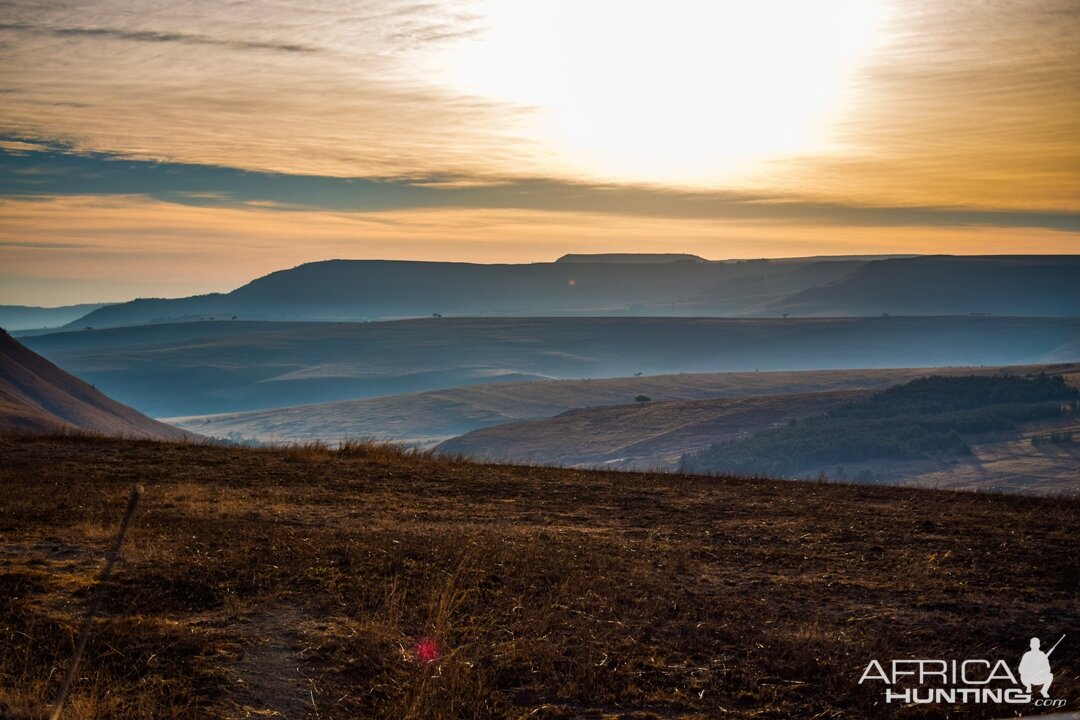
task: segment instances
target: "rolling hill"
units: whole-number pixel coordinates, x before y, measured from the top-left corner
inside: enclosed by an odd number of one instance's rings
[[[477,430],[439,444],[436,451],[450,455],[462,455],[479,460],[576,467],[606,467],[614,469],[670,469],[676,467],[683,453],[706,448],[719,440],[734,438],[740,434],[784,423],[791,419],[815,413],[868,394],[868,389],[730,398],[639,403],[608,407],[594,407],[571,410],[553,417],[501,425]]]
[[[196,435],[151,419],[134,410],[111,399],[84,382],[72,376],[26,348],[4,332],[0,330],[0,432],[34,433],[72,431],[81,431],[110,436],[176,440],[198,437]]]
[[[1074,387],[1080,386],[1080,364],[994,368],[943,368],[931,370],[880,371],[874,374],[850,372],[848,389],[823,390],[830,378],[821,373],[793,373],[789,376],[807,376],[802,390],[795,386],[788,392],[693,400],[656,401],[575,409],[550,417],[481,428],[438,444],[436,452],[491,461],[571,467],[600,467],[616,469],[677,469],[684,457],[708,451],[711,446],[784,426],[790,421],[817,415],[867,396],[875,390],[929,375],[952,377],[976,375],[1027,375],[1043,372],[1062,376]],[[958,489],[1000,490],[1020,493],[1080,494],[1075,471],[1080,461],[1080,444],[1034,443],[1032,437],[1073,431],[1080,437],[1080,415],[1070,414],[1063,417],[1024,423],[1012,430],[970,437],[970,455],[905,459],[877,458],[868,461],[818,464],[798,474],[799,478],[825,475],[833,479]],[[721,464],[725,456],[722,444],[716,452]]]
[[[1032,364],[1075,360],[1075,344],[1080,335],[1080,318],[964,317],[933,318],[720,319],[716,318],[448,318],[369,323],[285,323],[233,321],[156,325],[60,333],[25,339],[28,346],[115,398],[155,417],[174,417],[281,407],[529,379],[597,378],[680,373]]]
[[[611,418],[604,413],[608,409],[617,414],[644,409],[630,404],[638,394],[652,398],[651,408],[665,401],[694,400],[881,388],[926,374],[926,369],[877,369],[770,372],[691,373],[583,380],[551,380],[477,385],[417,393],[224,414],[170,418],[166,421],[207,436],[252,439],[267,442],[322,440],[333,444],[349,438],[374,438],[427,446],[476,430],[522,421],[548,418],[571,411],[579,421],[593,415],[601,419],[598,426],[577,428],[582,433],[604,433]],[[563,454],[554,446],[534,458],[541,463],[566,463],[571,447],[585,436],[563,437]],[[610,461],[615,455],[591,457],[573,461],[594,464]],[[646,467],[657,467],[664,463],[648,454]],[[493,458],[520,457],[491,454]],[[490,440],[494,434],[481,434]]]

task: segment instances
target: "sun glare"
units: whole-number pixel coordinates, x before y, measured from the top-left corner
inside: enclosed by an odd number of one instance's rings
[[[520,125],[503,131],[522,134],[553,161],[576,173],[600,178],[681,184],[725,184],[758,172],[764,160],[832,150],[831,125],[844,116],[857,67],[884,35],[885,4],[868,0],[721,2],[594,0],[482,0],[477,6],[486,29],[480,36],[456,43],[441,67],[449,84],[469,93],[525,108]]]

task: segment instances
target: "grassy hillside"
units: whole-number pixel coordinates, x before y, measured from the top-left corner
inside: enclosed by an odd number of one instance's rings
[[[488,460],[533,464],[591,467],[607,466],[616,469],[658,469],[676,467],[683,454],[705,449],[721,439],[732,439],[749,431],[764,429],[787,422],[790,418],[813,414],[866,394],[868,389],[730,398],[659,402],[651,401],[611,407],[599,407],[571,410],[553,417],[508,424],[477,430],[445,441],[437,446],[438,451]]]
[[[886,387],[927,373],[919,369],[878,369],[874,370],[828,370],[777,372],[693,373],[585,380],[551,380],[490,384],[392,396],[235,413],[168,419],[173,423],[211,437],[235,436],[264,441],[297,441],[320,439],[331,442],[365,437],[428,445],[479,429],[527,420],[547,418],[574,410],[575,419],[597,418],[597,425],[583,426],[535,460],[548,462],[586,434],[597,438],[601,424],[609,430],[610,418],[605,412],[624,414],[649,410],[626,405],[642,393],[657,402]],[[538,441],[554,439],[549,433],[534,437]],[[673,417],[679,426],[686,422]]]
[[[16,718],[33,712],[58,686],[91,581],[134,481],[145,483],[145,498],[73,691],[72,718],[224,718],[280,715],[291,718],[557,718],[944,717],[945,707],[882,705],[881,688],[857,683],[870,658],[1004,658],[1014,667],[1032,634],[1057,637],[1079,623],[1080,502],[886,488],[475,465],[354,447],[342,453],[298,449],[273,451],[99,440],[0,440],[0,700]],[[1065,642],[1054,655],[1054,697],[1072,698],[1079,690],[1077,644]],[[1013,708],[971,705],[971,718],[1006,717]]]
[[[0,330],[0,432],[33,432],[82,431],[114,436],[177,440],[195,436],[188,432],[154,420],[106,396],[90,385],[67,373],[27,348],[4,332]]]
[[[1053,496],[1080,496],[1077,468],[1080,468],[1080,442],[1060,443],[1041,443],[1035,438],[1045,438],[1057,433],[1072,433],[1074,438],[1080,439],[1080,416],[1072,415],[1055,420],[1023,424],[1014,430],[973,437],[967,441],[971,454],[950,462],[928,459],[901,461],[877,461],[845,466],[844,477],[855,478],[865,471],[871,473],[876,482],[901,483],[913,486],[952,489],[987,489],[1006,492],[1041,493]],[[836,467],[822,470],[837,478]]]
[[[701,318],[451,318],[375,323],[286,323],[206,322],[62,333],[26,339],[30,347],[113,397],[157,417],[208,414],[379,396],[532,378],[601,378],[651,374],[853,368],[924,367],[1021,364],[1075,360],[1075,344],[1080,335],[1080,318],[945,317],[941,318],[735,319]]]
[[[793,418],[787,424],[716,444],[705,450],[688,453],[682,465],[692,471],[736,472],[742,474],[782,476],[802,475],[822,466],[882,460],[907,460],[925,457],[971,455],[967,439],[1012,430],[1022,424],[1041,421],[1054,421],[1077,414],[1077,400],[1080,390],[1067,384],[1062,375],[999,375],[955,377],[932,376],[897,385],[798,420]]]
[[[667,401],[655,397],[649,402],[582,408],[550,417],[483,428],[443,442],[439,451],[498,461],[552,465],[630,469],[675,469],[685,454],[710,455],[709,447],[718,443],[713,465],[703,465],[701,470],[735,469],[727,464],[738,458],[729,448],[748,443],[747,435],[805,431],[807,419],[868,396],[873,390],[933,374],[950,377],[989,374],[988,368],[950,368],[946,369],[847,372],[847,384],[829,384],[845,377],[843,371],[776,374],[776,378],[803,379],[803,386],[775,384],[776,393],[746,393],[746,397]],[[880,457],[859,461],[849,458],[808,464],[799,474],[880,483],[1051,494],[1080,492],[1075,471],[1080,459],[1080,443],[1032,444],[1031,437],[1080,429],[1080,416],[1072,415],[1020,422],[1016,428],[964,435],[966,453],[919,458]],[[1022,366],[994,369],[997,375],[1049,372],[1063,375],[1074,388],[1080,385],[1080,364],[1048,366]],[[817,452],[834,442],[843,448],[854,447],[859,432],[873,423],[858,421],[855,427],[826,433],[808,447]],[[779,447],[760,454],[770,468],[789,451]],[[902,436],[901,427],[885,433],[890,442]],[[743,468],[747,472],[764,472],[757,465]],[[796,428],[786,427],[794,418],[800,421]],[[750,378],[773,375],[755,372]]]

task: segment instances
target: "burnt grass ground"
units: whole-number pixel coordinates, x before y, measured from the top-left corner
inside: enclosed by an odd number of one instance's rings
[[[1026,706],[885,706],[881,684],[857,684],[863,669],[872,658],[1005,658],[1014,670],[1032,635],[1051,641],[1070,633],[1054,655],[1053,697],[1080,702],[1080,501],[833,484],[485,465],[441,460],[358,444],[337,453],[316,447],[269,450],[83,438],[0,438],[0,717],[40,717],[59,687],[89,593],[134,484],[146,488],[63,717],[92,718],[719,718],[1001,717],[1036,710]]]

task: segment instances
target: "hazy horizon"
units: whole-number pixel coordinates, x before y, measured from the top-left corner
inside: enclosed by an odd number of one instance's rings
[[[132,295],[107,299],[83,297],[81,289],[70,289],[67,294],[74,299],[69,302],[46,304],[8,300],[9,294],[13,292],[15,298],[22,297],[21,293],[24,289],[17,281],[0,288],[0,305],[35,307],[46,309],[85,304],[117,304],[140,298],[157,298],[166,299],[179,298],[206,293],[227,293],[266,274],[262,274],[241,280],[235,285],[220,285],[195,293],[141,296]],[[397,258],[391,257],[327,257],[287,267],[272,268],[269,273],[291,269],[304,264],[341,261],[360,262],[411,262],[456,263],[482,265],[527,264],[551,264],[568,255],[588,255],[593,253],[565,253],[557,257],[528,260],[515,263],[492,261],[488,262],[450,258],[440,259]],[[759,260],[792,260],[839,257],[845,256],[805,256],[741,257],[709,258],[693,255],[707,262],[716,263],[732,263]],[[49,303],[56,297],[66,295],[49,291],[41,291],[41,296]],[[894,257],[898,254],[881,254],[852,256],[870,259]],[[674,251],[666,253],[633,253],[639,255],[694,254]],[[598,255],[617,255],[622,253],[594,253]],[[1017,253],[1017,255],[1038,255],[1038,253]],[[32,282],[26,287],[34,288]]]
[[[566,255],[675,255],[682,254],[697,257],[706,262],[719,264],[757,261],[804,260],[852,258],[868,260],[902,257],[1013,257],[1076,256],[1080,253],[1063,253],[1019,252],[996,254],[981,252],[955,253],[897,253],[788,256],[784,255],[768,256],[709,258],[692,253],[684,253],[675,249],[667,252],[620,253],[616,251],[604,253],[566,253],[550,259],[537,259],[514,262],[447,258],[339,257],[321,258],[285,267],[275,267],[257,275],[241,278],[233,284],[215,284],[190,292],[181,285],[172,293],[158,290],[146,295],[131,294],[103,299],[99,297],[88,295],[84,284],[73,282],[61,290],[55,290],[50,287],[43,288],[36,279],[11,278],[0,287],[0,306],[52,309],[82,305],[108,305],[126,303],[136,299],[179,299],[209,294],[226,294],[267,275],[315,263],[330,262],[402,262],[439,263],[492,266],[553,264]],[[159,280],[152,283],[155,288],[169,287]],[[64,303],[58,298],[69,298]]]

